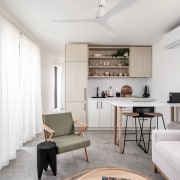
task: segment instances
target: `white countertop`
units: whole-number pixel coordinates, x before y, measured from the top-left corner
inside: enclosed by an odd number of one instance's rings
[[[114,97],[98,98],[93,98],[91,97],[87,99],[90,100],[110,100],[112,101],[112,105],[115,106],[131,107],[136,106],[142,107],[147,106],[168,106],[172,107],[172,106],[176,107],[180,107],[180,103],[172,103],[162,102],[156,101],[156,99],[152,97],[144,98],[139,97],[135,97],[131,96],[133,97]]]
[[[133,106],[138,107],[155,107],[164,106],[168,106],[172,107],[172,106],[176,107],[180,107],[180,103],[169,103],[165,102],[153,101],[138,101],[140,102],[136,101],[112,101],[112,106],[123,107],[135,107]]]
[[[93,98],[91,97],[87,99],[90,100],[113,100],[118,101],[116,100],[125,101],[123,100],[127,101],[127,100],[131,101],[135,101],[140,102],[140,101],[144,102],[149,101],[147,102],[151,101],[155,101],[156,99],[151,97],[147,98],[137,97],[132,97],[134,96],[130,97],[113,97],[99,98]]]
[[[154,101],[142,101],[144,102],[140,101],[142,102],[128,101],[112,101],[112,105],[114,106],[121,107],[135,107],[133,106],[140,107],[151,107],[164,106],[168,104],[166,103]]]

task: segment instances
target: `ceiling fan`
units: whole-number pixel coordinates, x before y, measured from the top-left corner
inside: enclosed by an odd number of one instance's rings
[[[122,0],[119,2],[109,10],[107,12],[104,8],[106,4],[105,0],[97,0],[98,2],[98,9],[96,13],[94,18],[86,19],[59,19],[53,20],[53,22],[62,23],[85,22],[91,22],[96,23],[100,25],[106,29],[110,34],[114,36],[116,34],[112,28],[107,23],[109,18],[112,17],[117,14],[121,12],[129,7],[137,1],[138,0]]]
[[[106,4],[105,0],[98,0],[98,9],[96,13],[96,16],[94,17],[98,18],[102,17],[106,12],[104,8]]]

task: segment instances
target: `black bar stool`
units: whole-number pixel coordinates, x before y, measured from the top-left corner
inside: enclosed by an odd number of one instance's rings
[[[46,172],[49,164],[54,175],[55,177],[56,175],[56,153],[57,151],[55,142],[47,141],[48,142],[43,142],[37,145],[37,167],[38,175],[38,179],[41,179],[42,174],[43,170],[43,168]]]
[[[151,112],[149,113],[144,113],[145,115],[152,116],[152,118],[157,118],[157,125],[157,129],[159,129],[158,123],[159,119],[158,118],[161,117],[163,122],[164,128],[165,130],[166,128],[164,120],[163,114],[158,112]]]
[[[139,118],[139,113],[132,111],[134,112],[126,112],[121,114],[124,116],[126,116],[126,123],[124,137],[124,143],[122,153],[124,153],[126,141],[136,141],[137,145],[139,145],[142,137],[142,141],[144,141],[144,145],[143,149],[145,151],[144,149],[146,149],[145,147],[145,143],[144,138],[142,133],[141,124],[140,127],[140,138],[138,141],[137,134],[137,118]],[[134,134],[136,135],[136,139],[126,139],[127,132],[127,128],[128,120],[129,117],[131,117],[135,119],[135,133],[127,133],[130,134]]]
[[[151,139],[151,135],[152,123],[152,118],[155,116],[153,116],[149,113],[154,113],[154,107],[133,107],[133,112],[138,112],[139,114],[138,121],[139,119],[140,132],[141,130],[140,139],[138,145],[145,153],[148,153],[149,149],[149,147]],[[150,119],[149,122],[149,128],[148,133],[144,133],[144,121],[148,119]],[[144,134],[148,134],[147,148],[146,146],[144,138]],[[141,143],[141,142],[143,142],[143,147]]]
[[[160,116],[160,113],[155,113],[154,111],[154,107],[133,107],[133,112],[126,113],[122,113],[122,115],[126,116],[126,123],[124,137],[124,144],[122,153],[124,153],[125,146],[125,142],[128,141],[136,141],[137,145],[146,153],[149,151],[149,147],[151,136],[152,118],[158,115]],[[128,117],[132,117],[135,118],[135,129],[136,139],[134,140],[127,140],[126,137],[127,131],[127,127]],[[148,137],[147,148],[145,142],[144,135],[145,133],[143,132],[144,126],[144,121],[148,119],[150,118],[149,123]],[[138,119],[140,131],[140,137],[141,138],[137,139],[137,124],[136,119]],[[158,119],[157,122],[158,124]]]

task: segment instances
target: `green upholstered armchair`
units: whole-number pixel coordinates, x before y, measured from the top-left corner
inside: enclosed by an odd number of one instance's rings
[[[56,143],[57,148],[57,152],[58,154],[74,150],[78,149],[83,148],[85,149],[85,153],[87,161],[89,161],[87,153],[86,147],[90,145],[90,141],[88,138],[84,137],[84,133],[88,126],[84,123],[80,121],[73,121],[72,115],[71,112],[64,112],[66,113],[50,114],[43,115],[43,126],[45,141],[52,141]],[[74,124],[77,123],[80,127],[81,125],[81,130],[77,133],[75,132],[75,128]]]

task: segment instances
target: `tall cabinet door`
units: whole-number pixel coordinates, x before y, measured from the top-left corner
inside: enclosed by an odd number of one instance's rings
[[[71,112],[74,120],[78,120],[82,121],[86,123],[86,114],[87,108],[86,110],[87,105],[86,102],[79,102],[75,101],[77,102],[66,102],[66,112]]]
[[[66,101],[84,101],[86,100],[87,82],[87,77],[88,73],[87,66],[87,62],[66,62]]]
[[[151,77],[152,75],[152,47],[131,47],[130,50],[130,76],[133,77]]]
[[[88,61],[88,45],[86,44],[70,44],[66,45],[66,61]]]
[[[74,119],[78,119],[82,121],[86,122],[87,110],[86,111],[87,99],[87,88],[88,68],[88,48],[87,44],[68,44],[67,46],[66,44],[66,49],[65,78],[65,105],[66,111],[71,111]]]

